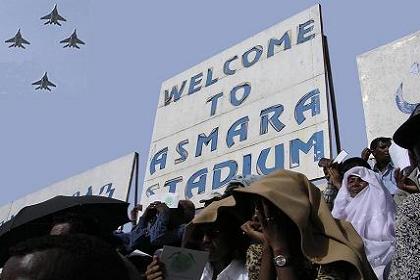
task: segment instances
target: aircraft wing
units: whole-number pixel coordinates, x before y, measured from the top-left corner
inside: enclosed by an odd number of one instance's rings
[[[42,20],[49,20],[51,17],[51,13],[47,15],[40,18]]]
[[[77,44],[86,44],[84,42],[77,38],[76,41]]]
[[[56,85],[49,81],[48,82],[48,86],[56,87]]]
[[[70,42],[70,38],[71,40],[70,36],[69,38],[65,39],[59,42],[62,43],[66,43]]]
[[[13,36],[13,38],[6,40],[5,43],[14,43],[15,42],[15,38]]]
[[[57,17],[57,19],[62,21],[66,21],[66,19],[62,17],[62,16],[58,14]]]
[[[30,42],[22,38],[22,43],[26,44],[30,44]]]
[[[33,85],[41,85],[42,84],[42,80],[40,80],[38,81],[31,84]]]

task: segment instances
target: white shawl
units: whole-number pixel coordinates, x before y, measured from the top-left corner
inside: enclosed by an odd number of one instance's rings
[[[395,247],[395,232],[394,228],[395,212],[395,207],[393,199],[390,193],[382,184],[376,173],[364,167],[354,167],[345,173],[343,178],[342,185],[335,200],[332,215],[337,219],[343,219],[351,223],[363,240],[367,257],[379,280],[382,280],[385,267],[390,263]],[[353,199],[348,191],[348,177],[352,175],[358,176],[364,181],[368,183],[368,186],[360,192]]]

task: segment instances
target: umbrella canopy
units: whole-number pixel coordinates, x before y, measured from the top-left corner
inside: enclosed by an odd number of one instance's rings
[[[48,234],[52,226],[54,217],[68,212],[75,213],[79,213],[84,216],[92,218],[98,226],[98,233],[111,232],[119,226],[129,222],[127,211],[129,203],[120,200],[99,196],[57,196],[40,203],[24,207],[9,221],[3,224],[0,228],[0,268],[8,258],[8,249],[12,246],[27,239]]]

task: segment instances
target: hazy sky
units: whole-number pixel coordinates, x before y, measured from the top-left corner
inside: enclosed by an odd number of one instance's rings
[[[0,172],[1,188],[0,205],[85,170],[133,151],[140,152],[140,177],[142,182],[161,83],[168,78],[269,27],[317,3],[313,1],[254,1],[242,0],[220,1],[136,1],[122,0],[118,1],[20,0],[0,0]],[[416,31],[420,29],[419,13],[420,2],[412,1],[321,1],[325,33],[328,37],[343,148],[357,156],[365,145],[366,141],[356,61],[357,55]],[[62,27],[46,25],[39,18],[49,13],[57,2],[59,11],[67,20]],[[62,48],[58,42],[71,34],[74,28],[86,45],[79,50]],[[52,93],[35,91],[31,83],[40,79],[45,71],[57,87]],[[4,41],[14,36],[18,29],[31,44],[26,50],[8,48]]]

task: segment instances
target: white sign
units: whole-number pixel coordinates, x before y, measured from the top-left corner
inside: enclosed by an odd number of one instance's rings
[[[134,162],[136,158],[136,153],[132,153],[128,155],[104,164],[82,173],[51,185],[38,191],[21,198],[6,205],[0,207],[0,226],[12,217],[25,206],[36,204],[54,197],[58,195],[71,195],[75,196],[84,195],[99,195],[127,201],[128,198]]]
[[[397,128],[407,119],[414,108],[420,101],[420,31],[391,43],[360,55],[357,59],[365,118],[367,136],[369,142],[378,137],[392,137]]]
[[[326,79],[320,6],[316,5],[260,33],[166,81],[162,85],[159,103],[156,115],[151,147],[146,169],[142,201],[144,205],[156,200],[161,200],[165,193],[171,192],[179,194],[180,199],[189,199],[196,203],[215,191],[222,192],[228,181],[236,174],[267,174],[276,169],[287,168],[306,174],[310,179],[323,177],[322,171],[316,164],[323,157],[330,157],[330,145]]]

